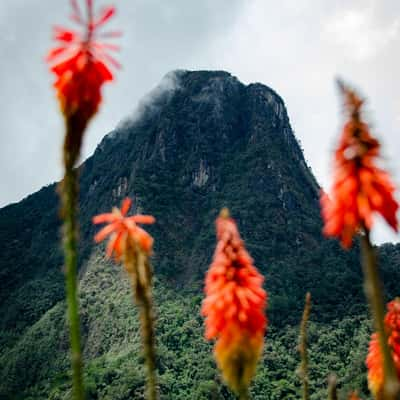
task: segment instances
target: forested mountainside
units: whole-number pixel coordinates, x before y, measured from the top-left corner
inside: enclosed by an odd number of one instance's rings
[[[227,206],[236,220],[249,251],[266,279],[265,286],[269,294],[269,329],[263,361],[252,390],[254,399],[298,399],[299,382],[295,374],[297,363],[297,330],[306,291],[311,291],[313,302],[310,332],[313,400],[321,398],[329,370],[338,373],[341,388],[366,387],[363,364],[370,330],[362,290],[358,246],[346,253],[336,242],[322,238],[318,198],[319,186],[305,161],[300,147],[292,131],[284,102],[274,90],[259,83],[245,85],[225,71],[176,71],[167,75],[158,87],[145,98],[136,112],[105,137],[91,157],[81,165],[80,202],[81,238],[80,263],[82,319],[89,399],[142,399],[143,381],[137,320],[126,278],[120,268],[103,258],[101,248],[93,244],[92,216],[109,210],[127,196],[133,198],[135,210],[154,215],[158,222],[148,229],[155,239],[153,263],[155,269],[160,388],[163,399],[231,399],[228,390],[222,385],[211,356],[211,346],[202,339],[202,319],[199,314],[203,278],[215,246],[214,221],[221,207]],[[0,209],[0,313],[0,399],[67,399],[69,391],[68,368],[68,340],[64,318],[65,311],[61,252],[59,242],[58,199],[55,183],[17,203]],[[379,250],[388,298],[398,295],[400,246],[384,245]]]

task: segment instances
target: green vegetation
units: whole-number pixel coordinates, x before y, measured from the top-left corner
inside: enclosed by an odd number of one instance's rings
[[[120,267],[107,263],[96,254],[89,261],[85,275],[81,282],[81,298],[88,399],[128,400],[134,398],[142,398],[144,388],[143,359],[141,355],[139,325],[128,281]],[[228,390],[221,382],[212,357],[212,346],[204,340],[202,321],[199,312],[201,296],[183,296],[158,281],[156,285],[158,357],[158,370],[160,377],[160,391],[163,399],[179,400],[194,399],[233,399]],[[20,338],[11,350],[4,352],[0,360],[2,368],[0,393],[10,393],[10,398],[37,400],[47,398],[54,400],[67,399],[70,389],[68,375],[68,337],[64,319],[65,303],[61,302],[50,310]],[[326,379],[329,372],[336,372],[339,377],[339,383],[344,392],[354,387],[367,388],[363,364],[367,348],[368,334],[368,321],[360,317],[333,321],[329,325],[312,321],[309,327],[311,383],[312,399],[320,399],[326,391]],[[252,389],[253,399],[288,399],[299,399],[300,382],[295,373],[299,360],[297,349],[298,335],[298,326],[287,326],[277,329],[272,323],[267,336],[265,351]],[[298,322],[302,315],[296,315]]]
[[[81,315],[89,399],[115,399],[142,398],[144,380],[137,319],[128,283],[118,267],[106,262],[94,246],[92,216],[109,210],[126,196],[131,196],[138,211],[156,216],[157,222],[149,230],[155,239],[153,263],[156,279],[158,362],[162,399],[232,399],[221,382],[211,355],[211,345],[205,342],[199,309],[202,296],[202,281],[215,245],[214,220],[222,206],[229,206],[257,266],[266,277],[265,286],[269,294],[270,325],[263,360],[252,388],[253,399],[290,399],[299,397],[300,383],[295,373],[299,360],[297,352],[298,329],[306,292],[311,291],[313,302],[309,331],[312,400],[324,397],[328,372],[336,372],[342,392],[352,388],[366,389],[364,362],[369,332],[357,245],[349,252],[343,251],[336,241],[325,240],[321,234],[317,184],[303,157],[301,150],[292,132],[283,101],[274,91],[260,84],[244,85],[225,72],[178,72],[179,89],[163,94],[144,110],[139,119],[122,125],[103,140],[94,154],[81,166],[80,239]],[[59,237],[58,200],[53,184],[21,201],[0,210],[0,315],[0,399],[69,399],[68,338],[65,323],[64,285]],[[400,246],[386,245],[379,249],[387,298],[399,295],[400,267]]]

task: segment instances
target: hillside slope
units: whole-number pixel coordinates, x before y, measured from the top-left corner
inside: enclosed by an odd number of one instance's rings
[[[177,71],[167,75],[159,86],[142,103],[133,118],[128,119],[103,139],[93,155],[81,165],[81,282],[85,351],[92,373],[93,399],[124,399],[141,392],[142,382],[137,337],[137,325],[126,283],[116,267],[106,262],[94,246],[91,216],[108,210],[127,196],[133,197],[136,210],[154,215],[158,222],[149,229],[155,238],[155,254],[153,260],[157,277],[157,292],[161,385],[165,385],[164,398],[200,398],[228,398],[218,381],[209,353],[209,346],[201,339],[201,320],[198,314],[203,276],[212,255],[215,240],[213,222],[221,207],[228,206],[236,219],[249,250],[266,279],[266,288],[270,294],[271,346],[267,351],[261,377],[276,374],[278,380],[287,379],[295,394],[296,379],[292,375],[295,362],[295,326],[299,320],[305,292],[310,290],[314,299],[313,314],[317,333],[335,336],[343,334],[332,330],[332,324],[346,332],[336,347],[343,350],[333,365],[348,365],[351,340],[364,343],[368,332],[357,249],[344,253],[336,243],[322,238],[318,201],[318,185],[307,165],[290,125],[284,102],[273,90],[261,84],[244,85],[228,73],[221,71]],[[3,247],[0,259],[0,358],[1,394],[7,398],[30,398],[43,398],[43,393],[53,393],[51,398],[60,399],[68,392],[65,372],[67,365],[63,294],[62,259],[59,243],[58,201],[53,184],[19,202],[0,210],[0,238]],[[387,245],[383,248],[382,259],[389,297],[398,294],[395,283],[399,281],[399,247]],[[358,353],[357,364],[349,373],[357,375],[362,369],[362,358]],[[183,397],[201,382],[200,393],[194,397]],[[290,358],[291,368],[278,360],[278,355]],[[325,375],[315,376],[315,385],[322,387]],[[259,393],[272,390],[267,378]],[[343,377],[348,383],[357,378]],[[199,352],[205,356],[200,360],[196,356]],[[281,382],[279,391],[286,386]]]

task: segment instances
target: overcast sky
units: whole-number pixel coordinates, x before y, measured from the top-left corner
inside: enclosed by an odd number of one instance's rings
[[[140,98],[155,86],[168,71],[175,69],[225,69],[245,83],[261,82],[276,90],[286,103],[292,126],[305,151],[305,156],[318,180],[325,188],[329,189],[330,155],[340,128],[340,105],[333,79],[340,76],[362,90],[368,98],[369,119],[374,127],[374,131],[384,144],[385,165],[394,175],[397,184],[400,180],[400,158],[396,157],[400,142],[400,56],[400,2],[396,0],[279,0],[114,0],[119,12],[110,26],[124,31],[124,37],[119,41],[123,51],[117,56],[124,68],[117,73],[117,81],[107,86],[101,111],[91,125],[84,145],[83,158],[89,156],[104,135],[115,127],[118,122],[133,112]],[[69,4],[68,0],[0,0],[0,164],[0,207],[16,201],[61,177],[60,152],[63,130],[51,84],[52,79],[43,60],[51,44],[51,27],[55,24],[68,24]],[[375,238],[378,242],[400,240],[381,225],[376,229]],[[99,6],[110,3],[98,0],[94,3]]]

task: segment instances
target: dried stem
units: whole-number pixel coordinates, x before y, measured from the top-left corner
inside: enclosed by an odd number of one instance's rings
[[[65,175],[60,187],[60,192],[62,205],[63,229],[63,236],[65,267],[67,313],[70,335],[71,358],[73,394],[75,400],[83,400],[85,397],[82,373],[83,367],[81,352],[79,308],[77,281],[78,243],[77,207],[78,197],[78,173],[71,161],[76,159],[77,155],[67,154],[68,148],[64,146],[64,155]],[[67,123],[67,131],[66,142],[71,132]]]
[[[250,397],[249,393],[248,388],[243,388],[239,394],[238,395],[238,399],[241,400],[249,400],[250,398]]]
[[[307,326],[310,314],[311,306],[311,296],[308,291],[305,298],[305,304],[301,324],[300,328],[299,347],[299,351],[301,358],[301,362],[299,370],[299,375],[302,381],[303,393],[302,400],[309,400],[309,379],[308,356],[308,347]]]
[[[383,356],[384,378],[383,397],[387,400],[398,400],[400,395],[400,387],[395,370],[391,353],[388,344],[388,340],[384,323],[384,303],[381,282],[379,276],[377,260],[376,255],[370,240],[369,231],[365,229],[365,234],[361,236],[362,262],[364,277],[364,288],[366,296],[368,300],[376,331],[378,335],[380,348]]]
[[[338,400],[337,391],[337,380],[336,375],[332,374],[328,377],[328,400]]]
[[[125,258],[126,269],[130,275],[132,288],[134,295],[135,301],[139,308],[144,356],[147,369],[147,400],[155,400],[158,398],[157,389],[156,366],[155,336],[153,308],[152,291],[152,271],[147,254],[142,251],[135,242],[131,248],[134,252]]]

